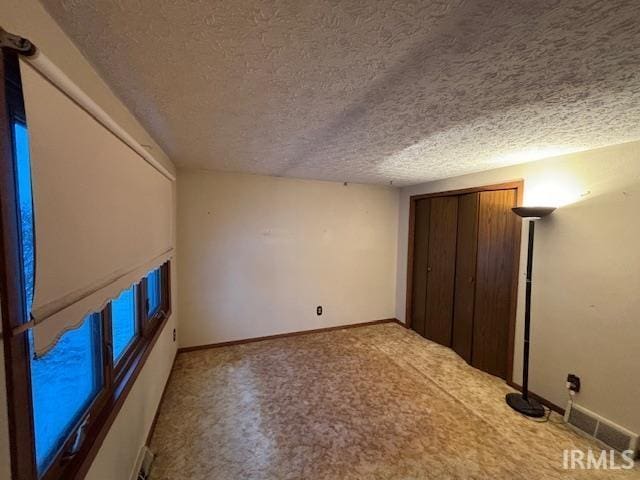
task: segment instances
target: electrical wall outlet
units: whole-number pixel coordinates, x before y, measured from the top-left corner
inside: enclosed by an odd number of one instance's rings
[[[574,392],[577,393],[580,391],[581,385],[580,377],[574,374],[568,374],[567,379],[567,383],[566,385],[569,390]]]
[[[318,316],[321,316],[323,312],[323,307],[321,306],[317,306],[316,312]]]

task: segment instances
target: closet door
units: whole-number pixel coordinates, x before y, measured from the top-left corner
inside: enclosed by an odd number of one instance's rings
[[[509,323],[513,298],[514,271],[517,260],[515,249],[518,244],[519,226],[519,219],[510,209],[516,205],[517,198],[515,189],[483,192],[479,194],[479,212],[477,258],[477,270],[472,349],[472,365],[477,368],[506,379]]]
[[[457,225],[458,197],[453,196],[448,197],[437,197],[431,198],[428,246],[427,280],[425,314],[425,337],[446,346],[451,346],[456,255]]]
[[[430,208],[430,199],[417,200],[415,205],[414,236],[413,269],[412,308],[411,328],[421,335],[425,336],[425,309],[427,277],[427,261],[429,234]]]
[[[472,340],[475,299],[476,261],[478,234],[478,215],[479,193],[473,193],[458,196],[458,215],[457,248],[453,331],[452,348],[470,364],[472,360]]]

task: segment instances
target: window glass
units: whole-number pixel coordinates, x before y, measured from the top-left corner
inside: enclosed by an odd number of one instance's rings
[[[148,309],[147,313],[148,317],[152,317],[158,310],[160,306],[161,302],[161,272],[159,268],[150,273],[147,278],[147,287]]]
[[[122,292],[118,298],[112,301],[112,326],[113,348],[113,357],[114,365],[120,359],[137,334],[136,307],[136,290],[135,285]]]
[[[33,205],[30,164],[28,134],[26,126],[20,123],[14,123],[13,127],[14,143],[16,151],[17,189],[21,223],[21,234],[23,261],[23,266],[26,300],[26,311],[29,313],[31,309],[33,297],[34,279],[34,242]]]
[[[101,339],[101,318],[99,314],[94,314],[87,317],[79,328],[66,332],[49,352],[37,359],[31,351],[31,379],[36,449],[36,461],[40,472],[45,469],[69,434],[103,386]]]

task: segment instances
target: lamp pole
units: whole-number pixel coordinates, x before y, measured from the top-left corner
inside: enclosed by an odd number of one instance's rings
[[[528,225],[528,248],[526,273],[525,314],[524,337],[522,394],[523,400],[528,401],[528,380],[529,366],[530,344],[531,307],[532,274],[533,256],[533,248],[535,232],[535,220],[529,220]]]
[[[517,207],[513,209],[514,213],[528,221],[528,238],[525,303],[524,343],[523,354],[523,370],[522,393],[510,393],[506,395],[506,401],[509,406],[521,414],[531,417],[542,417],[545,413],[544,407],[537,401],[529,397],[529,392],[528,388],[529,380],[530,332],[531,324],[531,308],[532,274],[534,246],[535,226],[536,221],[549,215],[556,209],[552,207]]]

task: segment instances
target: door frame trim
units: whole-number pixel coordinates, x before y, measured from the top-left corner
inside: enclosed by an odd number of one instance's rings
[[[522,206],[524,190],[524,179],[519,179],[503,183],[453,190],[413,195],[409,199],[409,212],[406,289],[405,304],[405,324],[407,328],[411,328],[413,291],[413,269],[415,222],[415,206],[417,201],[422,199],[446,196],[455,196],[480,192],[516,189],[516,206]],[[512,274],[512,299],[511,303],[508,330],[507,370],[506,383],[513,382],[513,361],[515,341],[515,331],[518,295],[518,285],[521,248],[521,235],[517,237],[514,252],[514,268]],[[518,217],[519,230],[522,231],[522,220]]]

